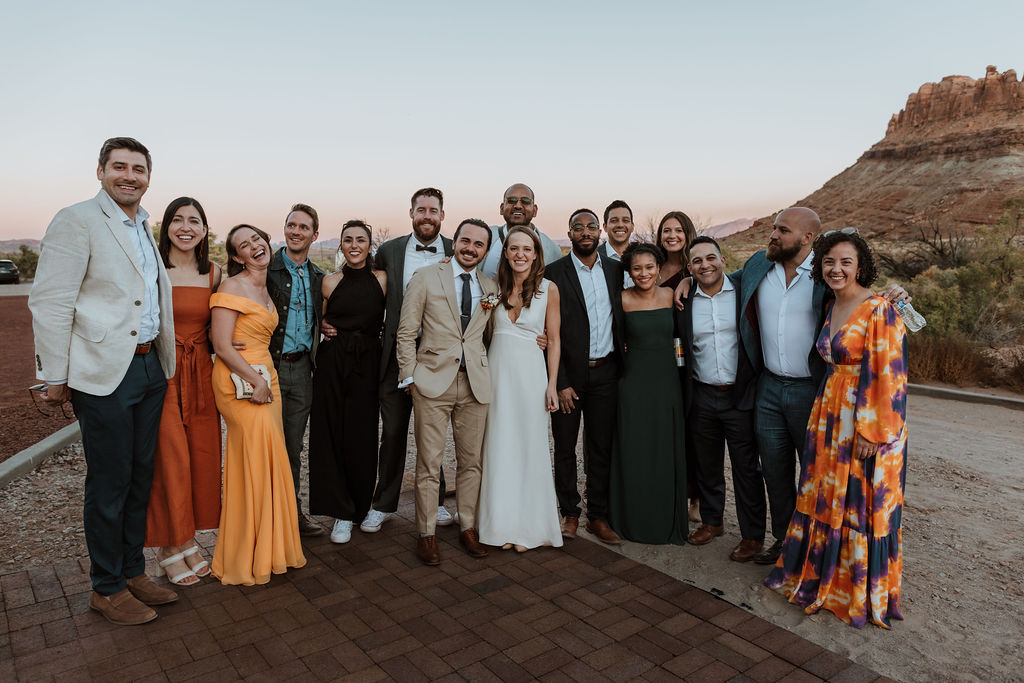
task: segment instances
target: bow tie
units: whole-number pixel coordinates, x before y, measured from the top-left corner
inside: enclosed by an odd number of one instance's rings
[[[436,254],[437,250],[436,246],[425,246],[420,244],[416,244],[415,248],[417,252],[425,251]]]

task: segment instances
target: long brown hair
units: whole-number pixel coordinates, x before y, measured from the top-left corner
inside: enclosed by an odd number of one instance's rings
[[[189,197],[180,197],[171,202],[166,208],[162,220],[158,243],[158,251],[166,268],[174,267],[169,260],[169,255],[171,247],[169,235],[169,227],[178,210],[187,206],[193,206],[199,214],[206,233],[202,240],[195,245],[194,250],[199,274],[207,274],[210,270],[209,247],[209,227],[204,209],[196,199]]]
[[[680,223],[686,236],[686,242],[683,246],[682,253],[682,260],[685,267],[685,265],[690,244],[698,236],[694,225],[692,221],[686,214],[681,211],[670,211],[661,220],[656,231],[656,235],[655,244],[661,251],[666,260],[668,259],[668,253],[662,244],[662,229],[667,220],[674,218]]]
[[[528,308],[533,298],[539,295],[539,285],[543,278],[544,268],[543,250],[539,239],[533,229],[526,226],[515,226],[510,229],[505,238],[499,260],[498,271],[499,299],[506,309],[512,309],[509,299],[513,293],[514,281],[514,276],[506,254],[506,246],[513,235],[522,234],[529,236],[533,244],[536,257],[522,286],[521,297],[524,308]]]

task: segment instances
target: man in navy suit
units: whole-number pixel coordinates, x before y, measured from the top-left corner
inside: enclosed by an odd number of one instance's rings
[[[766,526],[766,508],[764,482],[761,473],[754,430],[754,396],[757,385],[755,366],[739,338],[741,274],[724,275],[726,263],[715,240],[701,235],[688,246],[688,267],[696,282],[682,311],[677,311],[677,325],[683,341],[687,363],[683,376],[687,426],[692,438],[696,460],[696,485],[699,493],[702,524],[687,539],[693,545],[705,545],[724,532],[723,517],[726,495],[723,446],[728,442],[737,515],[742,540],[729,554],[732,561],[747,562],[762,550]]]

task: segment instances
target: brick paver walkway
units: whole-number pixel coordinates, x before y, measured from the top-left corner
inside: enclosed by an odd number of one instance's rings
[[[375,536],[355,531],[349,545],[333,545],[326,536],[304,541],[308,564],[259,587],[226,587],[208,578],[201,586],[181,589],[178,604],[158,608],[159,619],[141,627],[114,627],[88,608],[87,559],[0,576],[0,681],[29,680],[180,681],[201,677],[210,682],[240,678],[256,680],[521,680],[534,679],[592,681],[643,678],[651,680],[876,681],[877,674],[691,586],[584,539],[569,541],[563,549],[544,548],[522,554],[497,550],[481,561],[468,557],[457,543],[457,528],[439,529],[441,568],[423,567],[414,556],[415,538],[410,495],[405,494],[400,512]]]

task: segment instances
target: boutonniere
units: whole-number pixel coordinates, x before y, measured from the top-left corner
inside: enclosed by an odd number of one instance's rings
[[[494,294],[489,294],[481,298],[480,304],[483,310],[489,310],[497,306],[500,300],[498,296]]]

